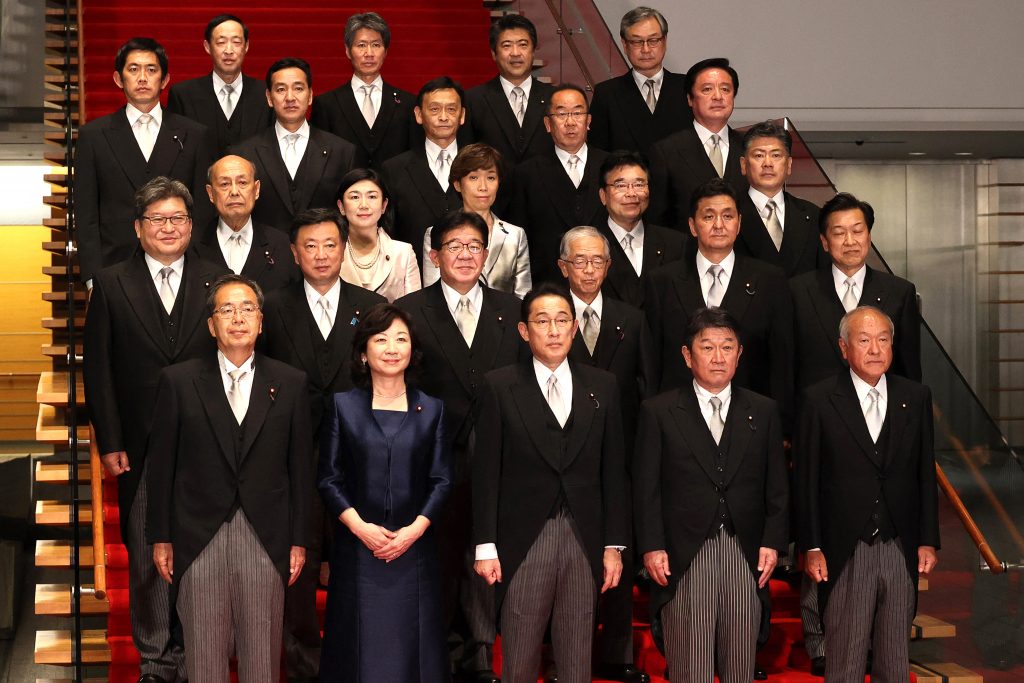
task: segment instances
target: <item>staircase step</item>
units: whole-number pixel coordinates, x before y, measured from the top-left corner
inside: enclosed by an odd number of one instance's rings
[[[983,683],[983,676],[954,663],[915,663],[911,662],[911,672],[916,678],[918,683]]]
[[[41,500],[36,502],[35,513],[35,523],[44,526],[66,526],[70,524],[71,504],[63,501]],[[87,502],[79,507],[79,525],[92,524],[92,511]]]
[[[59,406],[67,405],[68,397],[68,381],[66,372],[45,371],[41,373],[37,388],[36,399],[37,403]],[[79,380],[76,390],[76,400],[79,405],[85,405],[84,386]]]
[[[40,460],[35,462],[35,479],[37,483],[60,484],[68,484],[70,481],[70,466],[66,463],[53,463]],[[78,472],[79,482],[88,482],[90,478],[91,468],[89,462],[81,462],[78,466]]]
[[[956,629],[955,625],[927,615],[918,614],[915,619],[911,631],[911,640],[938,638],[950,638],[956,636]]]
[[[51,616],[72,616],[72,587],[68,584],[37,584],[35,594],[35,614]],[[86,585],[82,587],[81,611],[82,615],[92,615],[107,614],[109,610],[109,602],[105,599],[96,599],[92,585]]]
[[[74,664],[73,658],[74,652],[71,630],[42,630],[37,632],[36,636],[34,660],[36,664],[47,665],[69,666]],[[110,649],[106,639],[106,631],[99,629],[92,629],[82,631],[82,664],[105,664],[110,662]]]
[[[71,541],[41,539],[36,541],[35,554],[35,567],[71,568]],[[94,561],[93,545],[89,544],[81,544],[79,550],[80,566],[92,565]]]

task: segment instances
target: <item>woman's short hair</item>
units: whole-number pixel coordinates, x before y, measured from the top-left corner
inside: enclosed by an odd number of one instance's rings
[[[484,143],[473,143],[460,148],[450,168],[449,183],[460,181],[474,171],[483,170],[492,168],[496,169],[500,183],[503,173],[503,160],[501,154],[494,148]]]
[[[407,312],[389,303],[382,303],[374,306],[362,316],[354,330],[350,374],[354,385],[361,388],[371,388],[372,382],[369,366],[363,363],[362,357],[365,353],[371,337],[387,330],[395,320],[401,320],[408,328],[412,352],[409,365],[405,371],[406,384],[411,384],[416,378],[422,357],[422,351],[419,346],[412,319]]]

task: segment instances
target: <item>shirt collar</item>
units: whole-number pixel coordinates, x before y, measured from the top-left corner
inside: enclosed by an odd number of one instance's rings
[[[233,90],[233,94],[236,103],[242,91],[244,79],[241,73],[239,74],[232,83],[228,84],[213,70],[212,75],[213,89],[215,94],[220,97],[222,88],[226,85],[231,85]]]
[[[619,225],[610,217],[608,219],[608,225],[614,236],[617,243],[621,245],[623,238],[628,234],[633,235],[633,243],[634,249],[638,249],[642,247],[644,234],[644,224],[642,218],[631,231],[627,231]]]
[[[720,145],[728,149],[729,139],[729,126],[727,125],[720,131],[716,132],[709,130],[694,119],[693,124],[702,145],[706,146],[712,135],[717,134],[720,136]]]
[[[240,366],[236,366],[218,349],[217,354],[222,374],[225,379],[229,379],[228,373],[235,370],[241,369],[246,371],[251,377],[254,367],[254,363],[255,353],[251,354]]]
[[[340,299],[341,282],[340,278],[323,296],[328,300],[331,305],[332,311],[336,312],[338,308],[338,304]],[[303,288],[311,310],[316,306],[321,295],[304,278],[303,283]]]
[[[571,296],[573,303],[577,319],[582,327],[582,319],[584,311],[588,305],[597,315],[599,320],[603,320],[603,294],[599,291],[592,303],[588,304],[578,297],[575,293],[570,291]]]
[[[449,309],[453,316],[461,299],[461,294],[440,279],[441,289]],[[477,316],[479,316],[482,309],[482,288],[478,281],[466,295]]]
[[[499,75],[499,82],[504,92],[507,99],[511,101],[511,93],[514,87],[517,87],[502,76]],[[529,101],[533,78],[529,77],[518,86],[524,91],[525,100],[527,104]]]
[[[533,359],[533,367],[539,384],[546,396],[548,378],[554,374],[560,387],[572,387],[572,376],[568,358],[564,359],[560,365],[553,371],[552,371],[535,357]]]
[[[752,187],[748,188],[748,195],[762,217],[765,215],[766,206],[769,200],[774,200],[777,210],[784,211],[785,203],[784,190],[781,189],[776,195],[769,197]]]
[[[235,233],[222,219],[218,219],[217,236],[219,244],[223,247],[227,245],[227,240]],[[253,241],[253,224],[250,217],[242,228],[238,232],[246,243],[251,245]]]
[[[862,379],[851,369],[850,374],[855,391],[858,397],[858,402],[863,405],[872,387],[877,390],[883,400],[887,400],[887,383],[885,373],[880,377],[876,385],[873,387]]]
[[[704,278],[708,269],[713,263],[709,261],[698,249],[696,257],[697,269],[699,277]],[[735,252],[733,249],[719,264],[723,269],[727,277],[731,278],[735,262]]]
[[[442,149],[439,145],[429,139],[425,139],[425,149],[428,163],[432,171],[436,163],[437,159]],[[449,154],[449,166],[457,154],[458,148],[457,140],[453,140],[448,147],[443,148]]]
[[[291,133],[280,124],[280,122],[275,121],[274,127],[276,136],[279,141],[284,142],[285,137]],[[310,127],[308,121],[304,120],[299,128],[295,131],[302,138],[308,139],[310,135]]]
[[[362,86],[367,85],[371,85],[375,88],[374,93],[383,93],[383,80],[379,73],[378,76],[370,83],[366,83],[361,79],[355,75],[353,75],[350,83],[354,94],[359,97],[363,96]]]
[[[845,291],[845,282],[848,276],[832,264],[831,271],[835,286],[838,291]],[[852,276],[856,286],[862,295],[866,276],[867,268],[865,264]]]
[[[575,154],[579,159],[578,171],[582,179],[583,172],[587,162],[588,152],[588,148],[586,142]],[[555,148],[555,153],[563,167],[568,167],[569,158],[573,155],[572,154],[556,146]]]
[[[644,85],[649,78],[640,73],[636,69],[631,69],[631,73],[635,82],[643,94],[647,94],[643,90]],[[665,72],[663,67],[653,76],[649,79],[654,81],[654,87],[656,92],[659,91],[662,85]]]
[[[134,127],[139,117],[146,112],[143,112],[133,106],[129,102],[126,106],[126,114],[130,127]],[[162,122],[162,110],[161,106],[158,102],[149,113],[149,114],[157,124],[158,128]]]
[[[694,379],[692,385],[696,394],[699,403],[703,406],[713,397],[717,397],[722,400],[723,406],[731,399],[731,382],[723,389],[719,393],[714,394],[704,388]]]
[[[154,281],[159,276],[160,272],[165,266],[148,254],[144,254],[144,259],[151,276]],[[182,276],[185,259],[184,254],[168,266],[180,277]]]

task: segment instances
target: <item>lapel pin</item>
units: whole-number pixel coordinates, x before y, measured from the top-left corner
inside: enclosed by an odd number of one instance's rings
[[[503,317],[499,315],[497,319],[498,322],[501,323],[503,322]]]
[[[621,327],[622,326],[616,326],[616,332],[618,337],[620,341],[624,340],[624,332]]]
[[[753,284],[748,282],[745,286],[745,290],[747,294],[752,296],[752,295],[756,294],[756,290]]]
[[[173,135],[173,140],[178,144],[181,151],[183,151],[183,144],[178,135]]]
[[[265,259],[268,265],[272,266],[276,263],[275,262],[269,250],[266,250],[264,256],[265,254]]]
[[[401,100],[399,95],[397,92],[393,92],[393,99],[395,104],[401,104]]]
[[[902,403],[901,406],[904,409],[908,408],[906,403]]]
[[[350,321],[350,326],[356,326],[359,322],[358,318],[359,317],[353,316]]]
[[[272,402],[276,401],[277,387],[273,385],[269,387],[269,396]]]
[[[597,409],[601,406],[600,405],[599,401],[597,398],[594,393],[589,393],[589,397],[594,404],[596,410]]]
[[[386,261],[390,261],[390,255],[386,253],[385,258]]]
[[[422,405],[418,405],[414,408],[417,413],[422,412],[423,408]]]
[[[204,288],[208,288],[210,287],[210,283],[209,281],[205,281],[204,284]]]
[[[322,154],[325,158],[328,155],[328,151],[326,150],[322,150]]]
[[[753,417],[752,415],[748,415],[748,425],[751,431],[756,432],[757,429],[755,424],[753,422]]]

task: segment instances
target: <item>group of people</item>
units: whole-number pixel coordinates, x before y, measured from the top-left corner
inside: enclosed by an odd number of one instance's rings
[[[171,86],[166,110],[159,100],[169,82],[167,54],[154,39],[134,37],[117,51],[114,78],[127,106],[81,127],[74,157],[75,217],[81,273],[90,291],[85,330],[85,392],[103,466],[118,482],[121,534],[128,551],[132,632],[141,660],[141,683],[226,681],[232,656],[241,681],[277,681],[283,652],[288,680],[535,682],[545,641],[552,645],[546,677],[570,683],[601,677],[636,683],[651,680],[633,661],[633,588],[649,590],[656,633],[673,681],[739,683],[763,677],[754,656],[769,627],[768,583],[779,563],[806,567],[800,593],[806,645],[816,673],[836,682],[862,681],[867,660],[879,679],[906,680],[917,576],[934,568],[939,547],[930,394],[921,380],[920,321],[913,284],[866,266],[875,214],[868,203],[842,192],[820,208],[784,191],[793,164],[790,134],[770,121],[739,133],[728,126],[740,78],[726,58],[702,59],[683,76],[663,69],[669,27],[658,10],[639,6],[623,16],[619,37],[632,70],[593,89],[547,84],[532,75],[536,28],[520,14],[497,17],[489,35],[498,76],[467,91],[446,75],[430,80],[414,96],[381,80],[391,35],[384,18],[372,12],[350,16],[343,35],[354,78],[314,98],[309,64],[292,56],[275,61],[263,82],[241,73],[250,38],[242,19],[226,14],[211,19],[203,36],[213,73]],[[329,592],[322,636],[315,604],[320,584]],[[502,678],[494,670],[493,646],[501,632]]]

